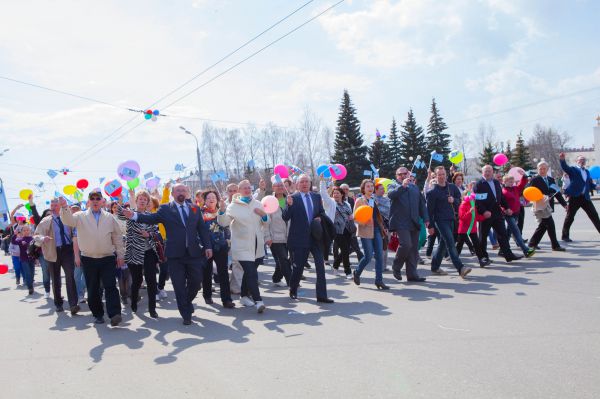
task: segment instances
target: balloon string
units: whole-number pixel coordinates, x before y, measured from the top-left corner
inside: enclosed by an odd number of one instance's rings
[[[475,221],[476,216],[475,209],[475,203],[472,199],[470,202],[471,208],[471,213],[472,217],[470,223],[470,225],[467,232],[467,235],[470,235]]]

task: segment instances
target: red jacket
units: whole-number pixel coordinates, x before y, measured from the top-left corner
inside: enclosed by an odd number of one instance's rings
[[[459,207],[459,217],[458,234],[467,234],[473,215],[471,209],[471,205],[469,201],[463,201]],[[483,221],[485,218],[475,210],[475,222],[473,223],[473,227],[470,234],[477,233],[477,222]]]
[[[520,212],[521,205],[520,198],[525,187],[528,181],[527,177],[523,176],[522,177],[518,185],[511,187],[503,187],[502,191],[509,206],[513,214],[516,215]]]

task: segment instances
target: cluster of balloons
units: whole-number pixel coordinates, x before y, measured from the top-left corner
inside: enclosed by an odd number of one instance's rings
[[[318,176],[322,176],[326,178],[332,178],[336,180],[343,180],[347,175],[347,170],[345,166],[341,164],[333,164],[329,165],[323,164],[317,167],[316,171]]]
[[[274,168],[274,174],[279,175],[280,178],[285,179],[289,177],[291,176],[289,175],[298,175],[304,173],[300,168],[294,165],[286,166],[288,165],[281,164],[277,164]]]
[[[151,110],[149,109],[144,112],[144,117],[146,120],[150,120],[150,119],[154,122],[156,121],[159,114],[159,110]]]

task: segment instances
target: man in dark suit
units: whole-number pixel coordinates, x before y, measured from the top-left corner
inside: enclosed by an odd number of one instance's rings
[[[183,325],[191,325],[191,316],[194,311],[192,302],[196,296],[202,283],[203,269],[206,265],[207,259],[212,258],[212,249],[208,227],[203,221],[200,209],[196,206],[185,201],[189,196],[188,187],[182,184],[176,184],[172,189],[172,195],[175,201],[162,205],[156,213],[150,214],[138,214],[129,210],[124,210],[123,214],[127,217],[141,223],[152,224],[162,223],[165,227],[166,233],[166,244],[165,253],[172,282],[175,292],[178,309],[183,319]]]
[[[563,207],[567,208],[567,204],[560,191],[553,177],[547,175],[549,167],[548,162],[542,161],[537,164],[538,175],[531,180],[530,186],[538,188],[543,194],[549,197],[549,204],[554,212],[554,199],[556,198]],[[557,239],[555,225],[551,212],[548,217],[538,217],[538,225],[528,244],[532,248],[536,248],[544,234],[547,231],[554,251],[564,251],[565,249],[561,247]]]
[[[577,156],[577,166],[568,166],[565,160],[565,153],[559,155],[561,167],[565,173],[569,174],[570,183],[565,192],[569,197],[569,202],[562,232],[562,240],[568,242],[572,241],[569,237],[570,228],[574,220],[575,215],[580,207],[584,210],[600,234],[600,219],[594,205],[591,200],[590,193],[596,186],[589,172],[585,167],[586,159],[584,156]]]
[[[420,222],[423,220],[427,228],[429,228],[429,218],[424,198],[417,186],[411,182],[409,170],[405,167],[400,167],[396,172],[396,178],[397,184],[388,186],[388,197],[391,201],[389,228],[391,232],[396,232],[399,242],[399,246],[397,250],[393,264],[393,275],[398,280],[402,280],[401,270],[406,263],[406,270],[407,280],[413,282],[422,282],[427,279],[418,275],[417,269],[419,245]]]
[[[474,191],[476,194],[476,205],[477,211],[486,219],[481,224],[480,234],[481,246],[481,253],[485,256],[481,261],[482,267],[489,263],[489,256],[487,252],[487,237],[491,228],[494,228],[503,255],[508,263],[522,258],[522,256],[517,256],[511,251],[506,229],[504,213],[511,216],[512,212],[505,199],[502,193],[502,188],[498,180],[494,179],[494,172],[491,165],[485,165],[482,169],[482,179],[477,182]]]
[[[316,292],[317,302],[330,303],[335,302],[327,296],[327,291],[323,256],[317,230],[320,229],[320,219],[325,213],[320,195],[309,191],[311,186],[311,179],[306,175],[301,175],[297,182],[298,192],[292,195],[288,195],[286,199],[287,204],[282,214],[283,220],[290,221],[288,236],[288,247],[293,255],[292,275],[289,294],[292,299],[297,299],[297,291],[301,278],[304,265],[308,258],[310,252],[313,256],[317,277]]]

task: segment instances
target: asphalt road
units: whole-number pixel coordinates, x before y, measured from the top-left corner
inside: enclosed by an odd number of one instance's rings
[[[309,397],[344,398],[600,398],[600,237],[583,212],[577,216],[567,253],[551,252],[547,239],[541,243],[542,250],[531,259],[507,264],[494,256],[494,263],[487,269],[476,268],[465,282],[445,263],[449,276],[429,276],[428,265],[420,267],[428,282],[421,284],[397,282],[387,273],[384,281],[393,288],[388,292],[374,290],[372,265],[367,269],[360,287],[328,272],[328,289],[336,304],[320,306],[314,299],[314,271],[309,271],[298,302],[290,302],[285,289],[270,285],[271,265],[260,266],[261,289],[267,309],[261,316],[252,308],[222,309],[215,294],[216,305],[206,306],[199,297],[193,326],[182,326],[169,285],[169,297],[158,304],[159,321],[147,317],[145,298],[136,316],[125,308],[122,327],[94,326],[86,306],[81,315],[56,314],[51,300],[43,300],[41,284],[31,298],[24,289],[16,289],[13,274],[0,275],[0,366],[1,398],[63,397],[108,398],[114,397],[149,398],[304,398]],[[533,232],[535,220],[528,209],[525,237]],[[558,209],[554,219],[562,226],[564,211]],[[464,258],[474,267],[474,258]],[[3,255],[0,263],[11,263]]]

